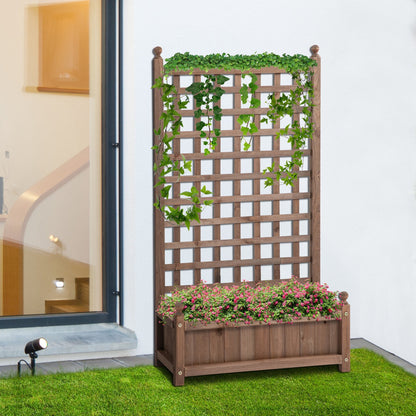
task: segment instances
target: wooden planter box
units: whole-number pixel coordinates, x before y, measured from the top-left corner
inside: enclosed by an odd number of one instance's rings
[[[178,386],[184,385],[185,377],[203,375],[300,367],[327,365],[338,365],[341,372],[350,372],[350,305],[344,300],[341,310],[341,319],[315,320],[302,319],[291,323],[254,324],[230,326],[215,324],[202,325],[185,322],[181,307],[177,309],[175,318],[163,325],[158,323],[158,342],[155,360],[156,365],[163,365],[173,374],[173,385]]]

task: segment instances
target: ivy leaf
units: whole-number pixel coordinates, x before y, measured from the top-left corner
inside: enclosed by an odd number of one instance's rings
[[[163,198],[167,198],[169,194],[171,187],[171,185],[169,185],[165,187],[161,190],[161,195]]]
[[[205,184],[201,189],[201,192],[206,195],[212,194],[212,192],[206,188]]]
[[[237,120],[240,125],[242,125],[242,124],[250,122],[251,116],[250,114],[241,114],[238,118]]]
[[[194,117],[197,118],[201,118],[199,117],[203,116],[203,112],[201,108],[198,108],[198,109],[194,111]]]
[[[162,77],[160,77],[155,80],[155,84],[151,87],[154,88],[161,88],[163,85],[163,81]]]
[[[260,99],[254,98],[252,98],[250,102],[251,106],[254,108],[259,108],[261,103]]]
[[[214,129],[214,133],[218,138],[220,136],[221,132],[221,130],[219,129]]]
[[[248,135],[249,131],[249,128],[247,127],[242,126],[241,129],[242,134],[243,132],[243,136],[244,136]]]
[[[222,85],[229,80],[229,78],[221,74],[216,76],[216,80],[218,84]]]
[[[248,85],[246,84],[242,84],[244,85],[240,88],[241,100],[243,104],[246,104],[248,99]]]
[[[244,142],[243,146],[244,150],[244,151],[248,151],[249,150],[251,146],[250,142]]]
[[[258,129],[255,123],[250,123],[250,127],[249,130],[250,134],[253,134],[257,132],[258,130]]]
[[[199,121],[196,125],[196,129],[200,131],[206,126],[208,125],[205,122],[201,121]]]
[[[201,92],[204,89],[205,85],[203,82],[195,82],[193,83],[185,89],[188,92],[192,93],[194,96]]]
[[[205,202],[204,200],[204,205],[209,206],[211,206],[213,204],[213,200],[206,200]]]

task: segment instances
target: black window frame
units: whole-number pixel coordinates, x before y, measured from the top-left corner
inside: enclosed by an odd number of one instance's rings
[[[121,161],[119,157],[121,127],[121,92],[119,87],[121,83],[119,62],[121,62],[121,31],[122,0],[101,0],[102,42],[102,174],[102,275],[103,282],[102,289],[103,312],[97,312],[8,316],[0,316],[0,329],[13,328],[102,323],[117,322],[117,318],[122,323],[121,274],[122,267],[121,244],[121,203]]]

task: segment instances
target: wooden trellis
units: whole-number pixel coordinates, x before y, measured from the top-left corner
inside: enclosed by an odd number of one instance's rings
[[[171,291],[175,287],[183,287],[201,282],[237,284],[243,281],[262,282],[277,282],[296,276],[304,280],[320,281],[320,59],[317,47],[311,47],[312,57],[318,64],[313,70],[313,83],[314,93],[312,113],[314,128],[313,139],[308,142],[303,152],[303,165],[298,174],[299,178],[291,188],[277,184],[265,190],[262,169],[274,162],[279,165],[295,152],[287,146],[287,137],[283,136],[277,140],[274,136],[281,127],[281,122],[266,126],[259,121],[268,109],[263,99],[271,93],[278,95],[286,93],[295,87],[291,76],[280,68],[270,67],[249,71],[258,76],[258,87],[255,98],[262,100],[262,107],[255,109],[241,108],[240,90],[242,83],[242,72],[237,70],[194,70],[192,75],[182,71],[174,71],[169,74],[179,94],[187,95],[186,86],[201,79],[206,74],[224,74],[231,79],[223,87],[225,93],[222,98],[223,118],[221,122],[215,121],[213,128],[221,128],[221,137],[215,151],[209,155],[204,154],[202,141],[196,128],[199,119],[194,118],[194,109],[178,110],[184,121],[184,127],[173,144],[173,157],[180,160],[182,152],[193,164],[192,174],[167,177],[167,182],[172,184],[172,192],[165,204],[173,206],[186,206],[187,201],[179,194],[192,185],[199,190],[204,183],[212,190],[213,207],[206,209],[202,214],[200,223],[192,222],[190,230],[164,220],[160,212],[155,210],[154,228],[155,272],[155,304],[160,299],[160,295]],[[240,126],[237,121],[239,114],[254,114],[258,132],[252,136],[252,145],[249,151],[242,150]],[[159,90],[154,89],[154,129],[158,128],[163,108]],[[153,79],[160,77],[163,72],[163,61],[161,57],[161,48],[154,48]],[[302,107],[297,107],[293,118],[299,122]]]
[[[213,191],[213,207],[203,212],[200,223],[191,223],[190,230],[165,221],[159,210],[154,211],[155,306],[159,302],[161,295],[203,281],[207,284],[239,284],[245,280],[255,284],[277,284],[294,276],[306,281],[320,282],[320,59],[317,46],[312,46],[311,53],[318,66],[313,68],[312,82],[314,91],[312,112],[313,136],[303,151],[303,166],[298,172],[298,179],[291,188],[277,184],[265,190],[263,168],[274,162],[278,167],[295,152],[287,145],[287,137],[275,138],[276,133],[288,123],[283,120],[268,126],[262,124],[261,119],[268,109],[265,105],[255,109],[241,108],[240,91],[243,73],[237,70],[209,70],[208,74],[225,74],[231,80],[222,86],[225,92],[221,100],[223,116],[221,122],[215,121],[213,128],[221,128],[221,136],[214,152],[206,156],[196,126],[200,119],[194,118],[195,101],[192,109],[178,110],[184,121],[184,127],[173,143],[173,158],[180,160],[182,152],[193,164],[192,173],[179,177],[175,175],[165,178],[172,186],[167,206],[186,206],[187,202],[180,194],[192,185],[199,190],[205,185]],[[163,325],[155,319],[154,365],[163,365],[172,373],[174,386],[184,385],[185,377],[232,372],[337,364],[341,372],[350,371],[350,308],[347,301],[348,294],[344,292],[340,294],[340,320],[300,320],[291,325],[282,323],[243,325],[209,324],[185,322],[181,304],[177,306],[175,317]],[[254,96],[263,102],[264,95],[286,93],[295,87],[292,78],[281,68],[270,67],[250,71],[258,77],[258,88]],[[247,151],[242,150],[240,126],[237,121],[239,114],[253,114],[258,131],[253,135],[251,149]],[[186,94],[186,86],[201,79],[207,72],[194,69],[192,75],[176,70],[169,74],[179,94]],[[158,129],[163,106],[160,91],[154,89],[153,128]],[[153,81],[163,74],[162,50],[158,47],[153,50]],[[299,122],[302,110],[299,106],[292,118]]]

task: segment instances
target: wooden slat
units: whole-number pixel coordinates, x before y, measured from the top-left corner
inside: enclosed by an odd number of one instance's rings
[[[233,246],[250,245],[261,244],[284,243],[294,243],[302,241],[310,241],[310,235],[304,235],[300,236],[298,235],[296,236],[270,237],[259,237],[239,239],[223,239],[217,240],[197,241],[181,242],[165,243],[165,249],[189,248],[198,247],[218,247]]]
[[[300,351],[300,355],[305,356],[313,355],[315,352],[315,333],[314,322],[308,322],[300,324],[300,340],[301,346]],[[332,352],[337,354],[337,351]]]
[[[285,357],[296,357],[300,356],[300,329],[299,325],[291,324],[287,324],[289,325],[285,325],[284,335],[285,351]]]
[[[253,360],[203,365],[187,366],[185,369],[186,376],[193,376],[217,374],[231,373],[253,371],[259,371],[276,369],[280,369],[312,366],[333,365],[340,364],[341,360],[341,355],[337,354],[332,355],[321,355],[300,357],[278,358],[263,360]]]
[[[186,332],[197,331],[209,331],[213,329],[223,328],[227,330],[231,330],[238,329],[242,327],[247,327],[247,328],[260,326],[263,327],[267,327],[271,328],[275,327],[298,326],[305,323],[309,323],[313,325],[317,321],[312,318],[300,318],[300,319],[285,323],[272,321],[270,325],[265,323],[262,321],[253,321],[249,324],[233,324],[229,322],[225,323],[210,323],[187,321],[185,323],[185,328]],[[251,287],[265,286],[266,285],[280,285],[282,282],[266,282],[264,281],[257,284],[254,282],[245,282],[243,283]],[[328,319],[324,319],[319,322],[341,322],[335,318],[330,318]],[[306,284],[307,279],[298,279]],[[218,286],[223,286],[227,284],[221,284]],[[285,337],[283,333],[282,338]]]
[[[288,214],[264,216],[260,216],[254,217],[255,216],[237,217],[214,218],[208,219],[201,219],[200,222],[192,222],[191,225],[193,227],[205,226],[209,225],[222,224],[238,224],[260,222],[277,222],[281,221],[304,220],[309,220],[312,214],[306,213],[304,214]],[[174,223],[170,222],[166,222],[164,227],[179,227],[184,226]],[[276,234],[277,236],[280,234]]]
[[[180,187],[180,183],[178,180],[172,184],[172,194],[173,198],[180,198],[180,194],[181,192]],[[172,145],[173,155],[180,157],[181,153],[180,148],[180,140],[174,140]],[[174,228],[172,234],[172,242],[179,242],[181,238],[179,228]],[[176,269],[173,273],[173,281],[175,285],[180,285],[180,272]],[[172,257],[174,263],[180,263],[180,250],[173,250]],[[180,84],[180,80],[179,76],[173,76],[173,84],[177,90]],[[174,172],[173,175],[174,178],[178,179],[178,172]],[[169,204],[169,200],[165,200],[166,203]]]
[[[164,247],[164,220],[160,211],[155,208],[153,210],[153,217],[154,239],[153,243],[154,267],[154,304],[157,305],[159,303],[160,297],[164,292],[165,282],[165,273],[164,268],[165,260],[164,256],[165,252]],[[163,109],[163,105],[160,92],[153,88],[153,131],[157,130],[160,125],[160,119]],[[158,78],[162,76],[163,72],[163,60],[160,56],[162,50],[158,47],[153,49],[154,57],[152,64],[152,86]],[[154,364],[158,366],[158,356],[156,352],[163,340],[161,339],[162,333],[158,325],[157,318],[154,321]],[[153,162],[158,166],[162,154],[154,152],[154,157]],[[153,145],[159,145],[157,136],[153,134]],[[153,196],[153,202],[156,202],[159,195],[155,189]],[[153,185],[157,180],[157,172],[153,179]],[[163,361],[160,360],[164,365]]]
[[[291,226],[292,224],[292,235],[299,235],[299,221],[292,221]],[[299,257],[299,245],[296,241],[292,245],[292,257]],[[290,203],[292,204],[292,213],[296,214],[299,213],[299,200],[294,200]],[[293,264],[292,268],[292,272],[291,274],[297,277],[300,277],[300,268],[299,264]],[[299,193],[299,180],[295,180],[293,184],[292,191],[294,193]],[[292,123],[295,122],[299,123],[300,119],[299,114],[293,114],[292,119]],[[300,167],[296,166],[295,165],[293,171],[298,172]],[[292,85],[296,86],[296,81],[292,77]],[[293,146],[292,149],[296,150]]]
[[[316,341],[315,346],[315,353],[318,354],[328,354],[329,352],[329,340],[330,336],[329,325],[325,322],[318,322],[315,326],[315,337]]]
[[[208,155],[201,153],[184,153],[183,156],[185,156],[187,160],[205,160],[228,159],[259,158],[282,157],[288,157],[293,156],[294,150],[283,150],[277,151],[271,150],[273,151],[253,151],[231,152],[214,152]],[[182,160],[182,155],[172,155],[172,160]],[[310,150],[306,149],[302,152],[305,157],[311,154]],[[181,179],[186,177],[188,175],[183,175]],[[224,134],[223,137],[227,137]],[[194,136],[191,136],[192,139]]]
[[[313,236],[311,247],[311,255],[312,259],[311,268],[311,280],[315,282],[320,282],[320,127],[320,109],[321,93],[320,89],[321,83],[320,73],[321,59],[318,53],[319,48],[313,46],[311,49],[312,54],[311,58],[315,60],[317,64],[313,69],[312,84],[313,82],[314,95],[312,101],[313,105],[312,110],[313,136],[310,145],[312,155],[310,168],[311,172],[311,187],[310,191],[312,196],[311,207],[312,218],[311,223],[311,232]]]
[[[224,356],[225,362],[235,361],[239,361],[241,358],[241,350],[240,352],[241,339],[240,341],[241,333],[240,328],[228,328],[224,335]]]
[[[193,160],[193,176],[196,177],[201,176],[201,160]],[[198,136],[193,139],[193,152],[197,154],[201,152],[201,140]],[[196,243],[200,242],[201,238],[201,231],[200,227],[193,227],[193,241]],[[201,261],[201,252],[199,246],[195,245],[193,252],[193,259],[196,263]],[[201,272],[199,268],[194,271],[194,284],[199,284],[201,281]],[[199,194],[200,193],[201,185],[200,181],[192,181]],[[193,127],[195,131],[196,125],[202,119],[198,118],[193,118]],[[194,82],[201,82],[201,75],[196,75],[193,79]],[[193,99],[193,108],[196,108],[196,101],[197,100]],[[183,184],[186,181],[182,181]]]
[[[180,179],[182,183],[187,182],[199,182],[203,181],[206,182],[215,181],[244,180],[265,179],[269,177],[274,177],[274,174],[252,173],[235,173],[231,174],[211,175],[183,175]],[[306,178],[310,177],[310,171],[301,171],[297,174],[299,178]],[[165,178],[167,183],[173,183],[177,181],[177,177],[167,176]],[[242,158],[223,158],[226,159],[230,159],[235,162],[240,160]],[[199,161],[199,159],[195,159],[194,162]],[[234,195],[240,195],[235,193],[234,193]]]
[[[266,359],[270,358],[270,326],[266,325],[264,326],[260,326],[254,329],[255,347],[255,359]]]
[[[240,358],[242,361],[249,360],[255,360],[255,334],[252,328],[248,327],[240,327]]]
[[[225,339],[224,336],[224,330],[222,328],[210,332],[209,341],[209,363],[217,363],[224,362],[225,353],[224,348]]]
[[[257,259],[240,260],[218,261],[205,262],[195,263],[197,262],[189,263],[180,263],[168,264],[164,267],[169,271],[178,270],[191,270],[199,268],[200,269],[212,269],[216,267],[224,267],[247,266],[265,265],[282,264],[305,263],[310,261],[310,257],[304,257],[294,258],[279,258]]]
[[[172,374],[174,370],[172,362],[170,360],[167,356],[165,351],[161,350],[157,350],[156,352],[156,356],[157,360],[161,362]]]
[[[238,116],[242,114],[256,114],[265,115],[269,111],[269,107],[251,108],[238,108],[238,112],[235,108],[229,109],[222,109],[223,116]],[[178,110],[179,114],[184,117],[193,117],[194,113],[194,109],[184,109],[182,110]],[[293,110],[295,114],[302,113],[305,108],[311,109],[311,107],[301,106],[293,106]],[[259,87],[259,89],[263,89],[265,91],[258,91],[261,92],[270,92],[264,87]],[[239,125],[235,125],[234,128],[239,128]],[[293,88],[289,86],[289,89],[293,89]],[[234,94],[235,96],[239,94]]]
[[[224,181],[226,176],[232,176],[233,184],[233,195],[236,196],[241,194],[241,177],[247,178],[252,175],[242,174],[241,171],[241,158],[233,157],[233,175],[221,175]],[[241,110],[241,94],[237,93],[240,91],[242,81],[241,76],[236,74],[234,77],[234,86],[238,91],[233,97],[233,111]],[[241,153],[241,136],[233,136],[233,150],[234,154]],[[236,240],[240,240],[241,236],[241,223],[233,223],[233,238]],[[236,201],[233,204],[233,218],[241,218],[241,206],[240,202]],[[237,266],[233,270],[233,281],[236,283],[241,281],[241,267]],[[233,260],[241,260],[241,250],[239,246],[233,246]],[[233,120],[233,128],[235,129],[239,128],[238,115],[234,115]]]
[[[310,193],[306,192],[294,194],[293,193],[277,194],[249,195],[233,196],[217,196],[213,196],[205,198],[201,198],[201,201],[212,200],[214,204],[226,203],[241,202],[250,202],[265,201],[284,200],[303,199],[307,199],[310,197]],[[179,198],[175,198],[173,199],[167,199],[166,203],[173,206],[176,205],[188,205],[189,201],[187,199]]]
[[[272,146],[273,154],[272,162],[275,163],[275,166],[280,166],[280,139],[273,138]],[[272,236],[280,236],[280,224],[278,219],[272,223]],[[272,209],[273,215],[280,217],[280,202],[276,200],[272,202]],[[280,264],[275,264],[277,265],[273,265],[273,280],[280,280]],[[273,257],[278,258],[280,257],[280,244],[273,244]],[[281,82],[281,74],[273,74],[273,85],[280,86]],[[280,181],[275,181],[272,190],[273,194],[280,194]],[[280,118],[274,123],[273,127],[280,131]],[[276,99],[280,98],[280,93],[276,93]]]
[[[259,153],[260,151],[260,137],[254,136],[252,138],[252,146],[254,152]],[[261,259],[261,248],[260,244],[254,244],[253,249],[253,259]],[[253,195],[260,195],[261,191],[261,184],[259,179],[253,181]],[[261,279],[261,269],[260,265],[254,265],[254,281],[258,283]],[[253,233],[254,239],[261,237],[260,223],[253,223]],[[257,199],[253,204],[253,216],[260,216],[261,211],[260,207],[260,203]],[[260,172],[260,158],[253,158],[253,172]],[[259,127],[260,131],[260,115],[254,115],[254,121],[255,125]],[[256,91],[254,94],[254,98],[261,99],[260,94]],[[260,85],[261,81],[261,77],[258,77],[258,84]]]
[[[279,86],[259,86],[257,92],[260,93],[277,93],[288,92],[297,88],[291,85],[281,85]],[[230,86],[231,87],[223,86],[222,88],[225,92],[225,94],[238,94],[240,90],[240,87]],[[185,86],[184,88],[180,88],[178,91],[179,93],[184,95],[189,94],[188,90],[187,92]]]
[[[270,325],[270,340],[269,338],[270,345],[270,358],[277,358],[284,357],[285,353],[284,332],[284,325]]]
[[[342,362],[338,369],[342,372],[350,372],[350,305],[345,301],[342,306],[341,313],[341,319],[340,342],[341,346]]]
[[[191,138],[199,136],[200,133],[197,129],[192,131],[182,131],[178,133],[177,138]],[[254,133],[253,136],[272,136],[276,134],[280,130],[272,129],[259,129],[258,132]],[[222,130],[220,134],[224,137],[231,137],[241,135],[240,129],[234,129],[232,130]],[[289,129],[285,135],[289,135],[293,134],[293,130]],[[208,133],[208,130],[205,132]],[[282,129],[282,133],[284,133],[283,131]]]
[[[194,363],[199,364],[210,363],[210,333],[207,331],[199,331],[195,332],[193,342],[193,351]]]

